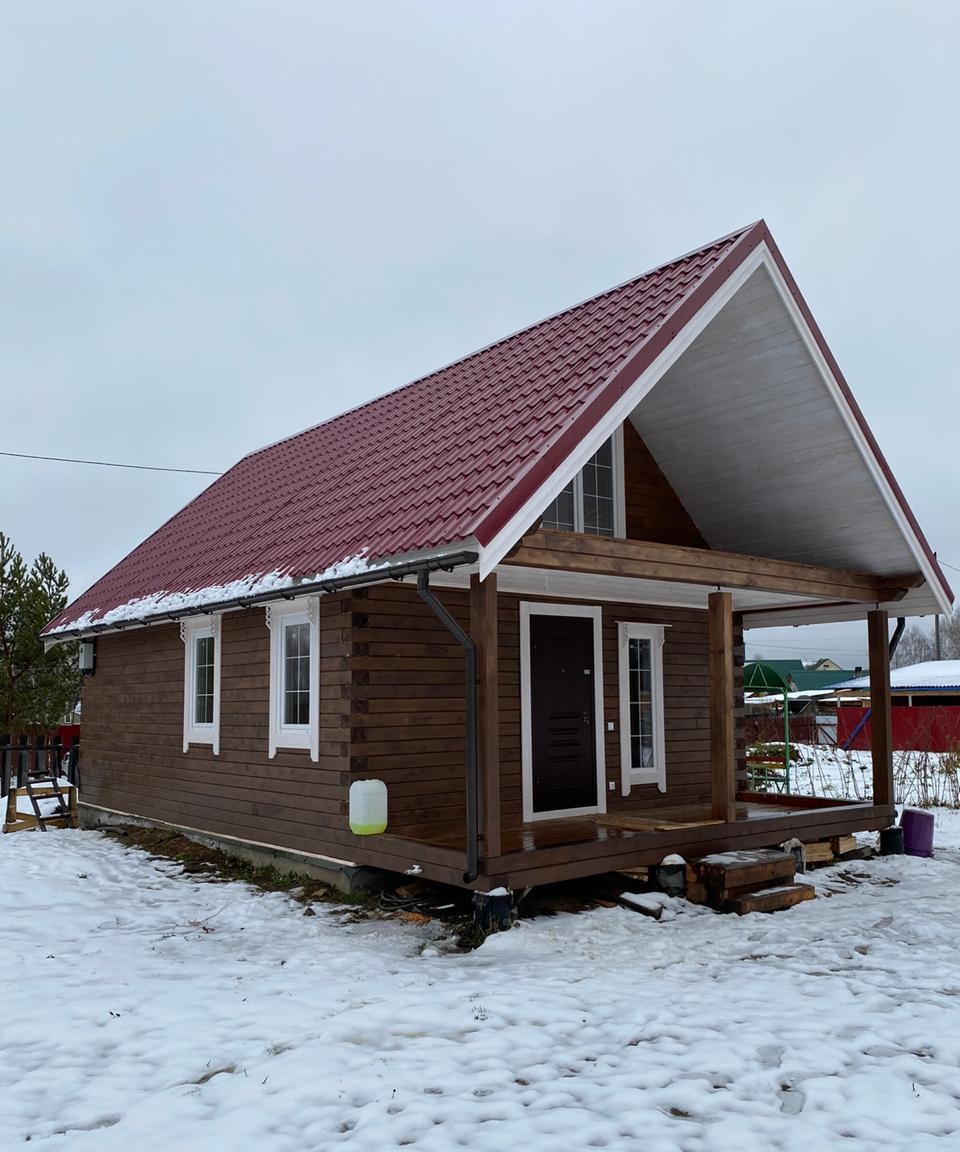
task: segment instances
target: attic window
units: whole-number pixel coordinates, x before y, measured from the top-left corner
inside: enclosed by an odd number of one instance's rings
[[[547,508],[542,518],[543,528],[612,537],[625,535],[623,498],[622,434],[620,428],[600,448]]]

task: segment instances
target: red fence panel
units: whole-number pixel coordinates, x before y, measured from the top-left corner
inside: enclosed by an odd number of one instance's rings
[[[960,705],[954,706],[893,706],[892,711],[893,746],[896,751],[911,750],[937,752],[960,751]],[[843,749],[869,709],[860,706],[841,705],[838,710],[837,746]],[[868,718],[848,747],[854,750],[867,752],[870,748],[871,722]]]

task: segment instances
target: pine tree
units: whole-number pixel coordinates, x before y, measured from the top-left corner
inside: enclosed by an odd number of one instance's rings
[[[65,572],[57,568],[49,556],[42,554],[28,567],[7,536],[0,532],[0,734],[51,733],[75,702],[79,689],[76,643],[61,645],[46,652],[39,634],[44,625],[64,608],[67,602],[68,579]]]

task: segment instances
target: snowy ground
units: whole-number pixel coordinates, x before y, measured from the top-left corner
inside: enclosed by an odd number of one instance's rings
[[[319,905],[313,918],[285,896],[202,881],[92,832],[21,833],[0,838],[0,934],[8,979],[0,1029],[0,1147],[193,1152],[422,1149],[528,1150],[633,1149],[692,1152],[960,1147],[960,820],[940,813],[937,859],[891,858],[816,872],[821,898],[773,916],[720,916],[676,900],[662,922],[620,908],[530,921],[465,955],[444,950],[431,928],[380,922],[345,925],[340,911]]]
[[[791,791],[800,794],[861,800],[870,798],[872,794],[872,758],[870,752],[847,751],[828,745],[794,744],[792,748],[794,755],[791,768]],[[897,803],[918,807],[949,806],[956,807],[960,802],[960,756],[956,753],[941,753],[918,751],[896,751],[893,755],[894,784]],[[782,749],[782,745],[767,744],[766,749]]]

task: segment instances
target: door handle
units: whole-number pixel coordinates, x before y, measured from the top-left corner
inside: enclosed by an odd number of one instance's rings
[[[586,727],[590,727],[591,723],[591,718],[589,710],[584,710],[582,714],[582,718],[583,722]]]

